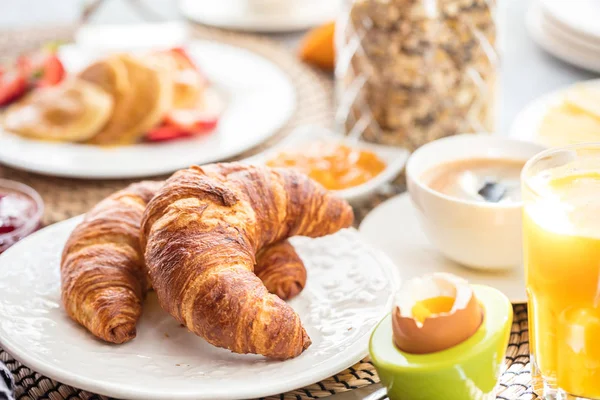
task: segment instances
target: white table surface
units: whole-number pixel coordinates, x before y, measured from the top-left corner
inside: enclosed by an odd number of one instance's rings
[[[501,8],[504,48],[501,71],[501,103],[499,125],[500,131],[506,132],[517,113],[531,100],[545,93],[577,81],[593,78],[597,75],[569,65],[552,57],[539,48],[529,36],[525,26],[525,14],[530,0],[498,0]],[[36,26],[74,22],[78,17],[80,7],[84,0],[0,0],[0,29],[30,26]],[[93,22],[128,23],[141,19],[125,0],[108,0],[94,17]],[[176,0],[143,0],[155,13],[171,20],[181,18],[177,10]],[[302,33],[269,35],[294,50],[297,45]]]

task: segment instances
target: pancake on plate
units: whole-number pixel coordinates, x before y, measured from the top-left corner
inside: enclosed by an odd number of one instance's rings
[[[143,136],[145,132],[159,123],[172,104],[173,91],[172,82],[172,74],[168,65],[157,61],[153,62],[127,54],[118,54],[93,64],[90,68],[96,68],[95,73],[85,70],[79,75],[106,89],[114,100],[113,112],[106,126],[88,142],[103,145],[123,145],[135,143]],[[117,70],[118,62],[112,58],[119,60],[124,67],[127,81],[127,85],[120,84],[123,73]],[[121,87],[126,88],[120,91]]]
[[[196,70],[194,65],[187,59],[175,50],[170,50],[166,51],[160,51],[151,53],[145,56],[145,60],[152,63],[157,62],[169,68],[172,77],[173,93],[172,109],[192,108],[201,106],[204,92],[207,82],[200,73]]]
[[[22,99],[8,108],[2,117],[2,124],[5,129],[19,134],[23,136],[42,140],[78,142],[90,139],[100,131],[110,118],[113,107],[113,100],[111,96],[95,84],[87,82],[81,79],[69,79],[58,85],[39,89],[31,92]]]

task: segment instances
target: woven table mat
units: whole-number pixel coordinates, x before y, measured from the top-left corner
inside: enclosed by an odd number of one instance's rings
[[[497,390],[497,399],[508,400],[531,400],[540,398],[532,392],[530,385],[531,378],[529,364],[529,349],[526,305],[514,305],[514,318],[508,347],[504,365],[505,369],[501,376]],[[77,389],[60,383],[36,373],[12,358],[8,353],[0,349],[0,361],[4,362],[13,373],[17,384],[16,393],[18,400],[36,400],[40,399],[63,400],[87,399],[92,400],[105,400],[109,398]],[[339,393],[379,382],[379,379],[373,365],[367,358],[334,376],[304,388],[276,396],[270,396],[265,400],[288,399],[303,400],[327,397],[333,394]]]
[[[308,125],[329,126],[332,120],[332,84],[330,78],[299,63],[289,51],[267,39],[252,35],[228,32],[210,28],[196,27],[194,33],[197,38],[214,40],[245,48],[261,55],[282,68],[291,78],[297,93],[297,109],[294,115],[279,133],[262,145],[238,157],[242,158],[256,153],[275,143],[298,126]],[[85,212],[107,195],[129,184],[133,180],[110,180],[96,181],[56,178],[27,173],[0,165],[0,177],[10,178],[27,184],[35,188],[43,197],[46,207],[44,223],[48,225]],[[514,305],[515,315],[505,365],[498,389],[498,399],[527,400],[539,398],[530,390],[530,379],[526,305]],[[0,348],[0,358],[14,374],[16,385],[16,397],[20,400],[74,400],[79,399],[106,400],[110,398],[65,385],[43,376],[21,364]],[[320,398],[379,382],[378,375],[368,358],[334,376],[304,388],[276,396],[269,396],[266,400],[285,399],[302,400]],[[19,53],[34,50],[50,40],[70,41],[75,30],[71,27],[0,32],[0,62]],[[381,192],[355,208],[357,224],[374,207],[388,198],[405,190],[404,179],[400,177],[396,182],[383,188]]]

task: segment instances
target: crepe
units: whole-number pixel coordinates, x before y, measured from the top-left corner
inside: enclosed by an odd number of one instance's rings
[[[93,64],[81,73],[81,77],[97,84],[105,89],[114,98],[114,108],[109,120],[105,127],[88,142],[103,145],[123,145],[135,143],[143,136],[145,132],[159,123],[172,104],[173,91],[172,76],[169,66],[157,61],[151,63],[146,60],[127,54],[118,54]],[[122,71],[119,65],[123,65]],[[127,83],[123,84],[125,78]]]
[[[79,73],[79,78],[95,83],[113,97],[125,95],[129,90],[131,85],[128,78],[127,69],[124,63],[120,57],[109,57],[93,63]]]
[[[3,126],[6,130],[14,132],[23,136],[42,140],[78,142],[87,140],[94,136],[109,120],[113,107],[112,97],[95,84],[87,82],[81,79],[74,78],[66,81],[60,85],[36,90],[31,92],[20,101],[9,107],[2,118]]]
[[[206,83],[198,72],[184,59],[177,53],[173,51],[162,51],[151,53],[145,56],[144,60],[151,63],[159,63],[169,68],[172,79],[173,93],[171,109],[192,108],[198,107],[201,103],[203,93]]]

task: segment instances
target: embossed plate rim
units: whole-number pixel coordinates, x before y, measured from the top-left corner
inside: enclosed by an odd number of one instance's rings
[[[67,366],[53,364],[41,358],[39,354],[33,354],[12,339],[4,326],[0,326],[0,344],[19,361],[44,375],[73,386],[115,397],[147,399],[218,399],[251,398],[266,396],[293,390],[308,385],[326,378],[348,367],[357,362],[367,354],[367,344],[372,328],[358,337],[352,339],[350,344],[342,351],[330,357],[326,365],[321,361],[317,368],[300,370],[294,375],[294,379],[282,380],[273,379],[256,386],[251,390],[230,386],[226,393],[222,391],[218,393],[204,393],[191,391],[181,392],[150,392],[141,387],[132,387],[122,383],[100,381],[80,371],[81,366],[71,364]],[[56,224],[35,233],[14,246],[0,257],[0,269],[4,267],[4,260],[17,256],[30,247],[29,243],[35,244],[37,238],[55,234],[68,228],[68,233],[82,217],[80,216]],[[382,306],[378,313],[382,317],[387,313],[387,309],[391,304],[394,289],[398,287],[399,279],[399,274],[393,263],[380,251],[364,243],[369,254],[381,267],[381,275],[390,282],[390,287],[385,311]],[[355,229],[351,229],[349,235],[353,235],[358,240],[362,238]],[[207,389],[201,386],[200,390]],[[218,382],[222,384],[227,382]]]

